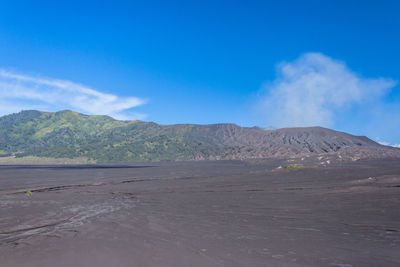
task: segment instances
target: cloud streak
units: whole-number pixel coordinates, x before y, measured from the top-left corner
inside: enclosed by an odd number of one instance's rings
[[[4,115],[22,110],[33,109],[49,110],[72,109],[87,114],[108,115],[118,119],[142,119],[146,115],[136,113],[131,111],[132,108],[137,107],[146,103],[144,99],[133,97],[120,97],[116,95],[104,93],[86,86],[66,80],[36,77],[14,73],[0,68],[0,114]]]
[[[388,142],[383,141],[379,141],[379,138],[377,138],[377,142],[382,145],[396,147],[396,148],[400,148],[400,144],[392,144]]]
[[[352,71],[342,62],[331,58],[320,53],[308,53],[303,55],[293,62],[283,62],[278,65],[277,69],[278,75],[275,81],[265,86],[262,90],[265,94],[262,98],[261,105],[262,113],[265,115],[267,124],[279,127],[317,126],[333,127],[341,113],[357,105],[372,103],[375,99],[380,98],[392,88],[396,85],[396,82],[390,79],[379,78],[375,79],[365,78]]]

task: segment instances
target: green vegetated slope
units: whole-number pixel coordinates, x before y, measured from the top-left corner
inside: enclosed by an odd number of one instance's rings
[[[263,130],[259,128],[246,128],[231,124],[195,125],[191,124],[171,125],[160,125],[152,122],[132,121],[119,121],[107,116],[90,116],[71,111],[50,112],[30,111],[23,111],[18,113],[0,117],[0,158],[4,158],[6,163],[14,158],[32,158],[85,159],[91,162],[95,161],[99,163],[108,162],[155,161],[190,160],[217,159],[246,159],[251,158],[300,156],[313,154],[334,153],[352,157],[356,154],[361,157],[399,156],[400,150],[380,145],[365,137],[354,136],[349,134],[319,127],[299,128],[291,128],[272,130]]]
[[[205,159],[212,155],[217,155],[222,152],[209,137],[200,133],[192,133],[194,125],[162,126],[151,122],[131,121],[119,121],[107,116],[89,116],[71,111],[63,111],[54,113],[34,111],[24,111],[19,113],[6,116],[0,118],[0,156],[9,156],[22,157],[29,156],[63,158],[70,158],[83,157],[103,162],[148,161],[198,159]]]

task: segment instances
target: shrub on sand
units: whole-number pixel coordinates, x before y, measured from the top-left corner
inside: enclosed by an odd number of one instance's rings
[[[284,168],[289,169],[300,169],[304,167],[302,164],[288,164],[287,166],[286,164]]]

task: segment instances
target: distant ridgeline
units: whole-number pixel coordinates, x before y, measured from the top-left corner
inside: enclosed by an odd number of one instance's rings
[[[342,157],[358,155],[359,158],[372,157],[387,157],[400,156],[400,149],[383,146],[365,137],[354,136],[349,134],[319,127],[301,128],[288,128],[272,130],[264,130],[256,127],[252,128],[245,128],[232,124],[195,125],[191,124],[167,125],[160,125],[152,122],[132,121],[119,121],[107,116],[90,116],[71,111],[50,112],[30,111],[23,111],[19,113],[0,117],[0,157],[20,158],[30,156],[50,158],[83,158],[100,162],[163,161],[186,160],[242,159],[277,157],[282,158],[287,157],[323,154],[336,154]]]

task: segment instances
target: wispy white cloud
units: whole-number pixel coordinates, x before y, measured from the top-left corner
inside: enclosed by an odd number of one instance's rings
[[[363,103],[364,104],[379,98],[396,85],[396,82],[390,79],[379,78],[375,79],[365,78],[357,74],[351,70],[342,62],[331,58],[320,53],[308,53],[303,55],[293,62],[283,62],[278,65],[278,76],[275,81],[265,86],[262,90],[265,94],[262,99],[261,107],[263,114],[265,114],[267,124],[279,127],[311,126],[316,125],[328,127],[332,127],[337,119],[338,114],[355,105]]]
[[[396,148],[400,148],[400,144],[392,144],[388,142],[382,141],[378,141],[378,143],[382,145],[396,147]]]
[[[27,75],[20,74],[2,69],[0,69],[0,114],[2,115],[28,109],[57,110],[64,109],[71,109],[88,114],[108,115],[120,119],[142,119],[146,115],[133,112],[131,109],[146,103],[144,99],[133,97],[120,97],[116,95],[104,93],[86,86],[66,80],[36,77]]]
[[[388,146],[391,144],[389,142],[381,141],[377,141],[378,143],[382,145]]]

